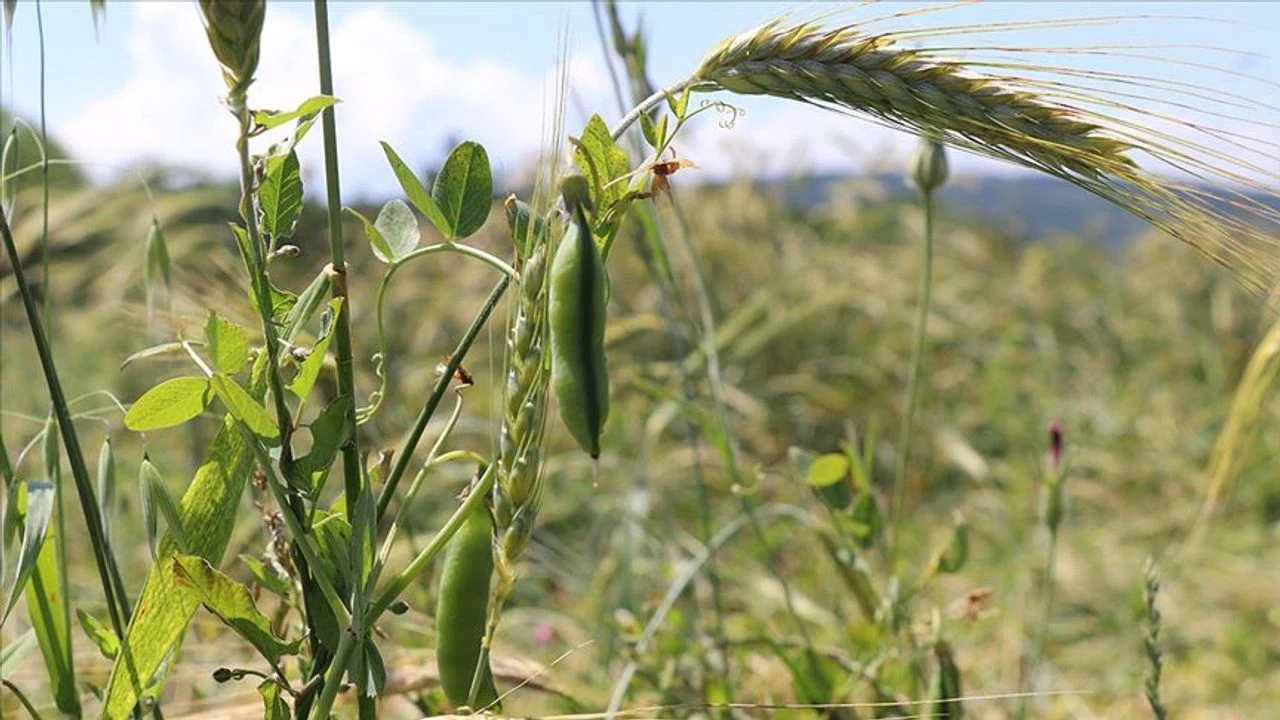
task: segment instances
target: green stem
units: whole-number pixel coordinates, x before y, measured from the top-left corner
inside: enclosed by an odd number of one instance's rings
[[[103,522],[88,470],[83,458],[77,432],[72,420],[38,308],[30,289],[6,216],[0,211],[0,232],[26,314],[42,369],[49,391],[54,412],[75,483],[106,601],[109,618],[116,636],[127,642],[126,625],[131,612],[118,567],[107,543]]]
[[[321,693],[310,713],[310,717],[326,720],[330,717],[332,705],[342,685],[351,657],[356,645],[356,635],[348,628],[342,633],[338,647],[330,664]]]
[[[404,444],[399,450],[395,464],[378,499],[375,517],[377,521],[382,521],[399,482],[410,463],[414,451],[434,413],[451,383],[454,375],[471,346],[511,282],[511,276],[504,276],[492,290],[480,312],[476,316],[446,363],[442,374],[419,414]]]
[[[1042,658],[1047,637],[1055,595],[1056,558],[1059,533],[1056,524],[1048,527],[1048,546],[1046,552],[1046,562],[1042,578],[1043,590],[1043,600],[1040,618],[1024,677],[1020,684],[1020,697],[1018,715],[1019,720],[1024,720],[1028,715],[1030,699],[1034,696],[1032,691],[1038,667]]]
[[[690,78],[680,83],[656,91],[633,107],[610,131],[612,137],[615,141],[646,112],[665,100],[669,96],[675,96],[698,84],[697,80]]]
[[[335,351],[338,393],[351,399],[348,409],[348,420],[354,428],[356,422],[355,407],[354,365],[350,326],[350,305],[347,293],[346,272],[341,216],[341,202],[334,107],[330,106],[322,111],[322,127],[324,148],[328,223],[330,238],[330,260],[335,272],[332,297],[343,299],[342,309],[336,321],[335,334]],[[315,0],[314,6],[319,68],[320,94],[332,96],[333,92],[327,0]],[[353,433],[350,440],[342,447],[344,488],[347,508],[355,508],[359,496],[360,484],[358,434]]]
[[[498,258],[482,250],[453,242],[444,242],[418,249],[405,255],[389,266],[380,283],[377,296],[375,314],[377,325],[379,349],[378,357],[380,364],[379,373],[380,381],[379,388],[372,394],[369,406],[356,411],[356,425],[367,423],[378,411],[385,397],[387,380],[388,344],[386,340],[384,305],[393,276],[411,260],[439,252],[454,252],[481,260],[503,273],[507,277],[515,279],[517,274],[513,268]]]
[[[374,602],[366,615],[366,619],[369,624],[375,623],[397,597],[425,571],[437,555],[444,549],[448,542],[463,524],[473,509],[485,500],[492,488],[496,475],[495,469],[496,465],[491,463],[486,468],[480,479],[472,489],[467,498],[455,511],[429,543],[390,583]]]
[[[922,190],[921,199],[924,216],[924,244],[921,261],[914,343],[910,359],[909,371],[894,479],[894,499],[891,519],[892,535],[889,562],[890,572],[896,572],[900,552],[903,511],[906,495],[906,473],[917,403],[919,383],[923,368],[927,339],[926,331],[931,299],[932,281],[933,225],[933,191]]]

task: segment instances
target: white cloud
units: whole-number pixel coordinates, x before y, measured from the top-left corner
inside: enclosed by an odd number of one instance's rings
[[[369,5],[350,12],[331,32],[335,92],[343,102],[336,109],[344,194],[393,193],[396,186],[377,141],[386,140],[411,164],[439,159],[449,138],[475,139],[485,145],[497,170],[514,169],[537,151],[543,136],[544,90],[554,79],[553,69],[513,67],[489,56],[461,64],[437,55],[430,36],[396,17],[393,6]],[[55,129],[78,157],[115,166],[151,161],[182,165],[233,176],[235,124],[217,99],[226,92],[193,5],[173,3],[140,3],[127,6],[134,14],[128,45],[130,65],[125,83]],[[281,4],[267,12],[258,77],[249,94],[253,107],[287,109],[319,90],[314,36],[309,17]],[[604,105],[608,80],[589,58],[577,55],[569,60],[573,93],[591,107]],[[318,131],[299,149],[304,171],[317,188],[323,163]]]

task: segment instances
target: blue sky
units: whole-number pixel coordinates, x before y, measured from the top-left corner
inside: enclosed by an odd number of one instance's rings
[[[601,111],[608,120],[618,116],[588,3],[528,3],[362,2],[331,4],[343,166],[345,187],[350,194],[385,194],[396,188],[376,142],[386,139],[410,161],[421,165],[439,156],[449,138],[466,137],[484,142],[498,168],[513,172],[533,158],[541,138],[547,83],[554,75],[559,30],[568,23],[573,94],[568,111],[570,129],[581,126],[584,107]],[[109,2],[106,20],[96,36],[87,4],[44,2],[48,126],[80,159],[117,166],[159,160],[230,174],[233,123],[216,102],[222,88],[193,3],[175,2]],[[905,19],[884,28],[927,27],[1121,15],[1131,18],[1118,24],[1083,25],[922,39],[921,45],[955,47],[993,41],[1016,46],[1141,46],[1107,58],[1059,54],[1051,62],[1109,72],[1142,73],[1219,90],[1237,91],[1274,108],[1280,106],[1278,87],[1196,67],[1204,64],[1280,84],[1280,3],[1076,3],[988,2]],[[729,98],[747,111],[731,130],[719,128],[711,116],[678,144],[682,155],[695,159],[709,178],[742,171],[774,175],[811,170],[848,170],[900,166],[913,139],[836,114],[781,101]],[[629,24],[641,17],[648,32],[652,80],[663,85],[684,78],[719,40],[787,11],[805,16],[842,9],[834,21],[847,22],[918,8],[923,4],[885,3],[864,7],[763,2],[667,3],[624,4],[622,14]],[[255,106],[283,108],[314,93],[316,80],[310,3],[270,3],[259,79],[250,96]],[[38,112],[38,46],[34,3],[20,3],[12,36],[0,61],[0,99],[30,118]],[[1233,112],[1267,124],[1241,131],[1279,144],[1280,112],[1254,108]],[[1001,172],[1001,167],[975,159],[955,158],[958,172]],[[318,146],[303,149],[304,169],[319,172]],[[1185,63],[1155,65],[1126,55],[1137,53]],[[1237,119],[1217,118],[1215,128],[1246,128]],[[1280,175],[1274,154],[1254,160]],[[1167,16],[1192,14],[1203,19],[1175,19]],[[1176,46],[1212,46],[1219,51]]]

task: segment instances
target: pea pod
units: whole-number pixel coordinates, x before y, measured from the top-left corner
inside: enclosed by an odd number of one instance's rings
[[[586,179],[579,175],[565,178],[562,188],[566,207],[571,215],[569,226],[555,254],[550,271],[549,306],[552,371],[552,380],[558,398],[561,419],[577,443],[594,459],[600,455],[600,438],[608,413],[609,384],[604,353],[604,333],[606,313],[606,278],[603,264],[585,213],[585,207],[589,201]]]
[[[479,687],[474,703],[469,698],[472,682],[481,660],[481,650],[486,627],[491,577],[493,573],[493,523],[488,509],[481,504],[474,509],[449,543],[443,563],[436,613],[437,632],[436,649],[439,677],[446,696],[455,707],[487,708],[497,700],[497,692],[486,655]]]

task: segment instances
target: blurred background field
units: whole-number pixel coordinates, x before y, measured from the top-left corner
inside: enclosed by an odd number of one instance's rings
[[[1236,470],[1209,528],[1195,547],[1187,539],[1209,487],[1211,457],[1247,362],[1277,315],[1225,274],[1167,237],[1094,224],[1091,228],[981,211],[1002,192],[970,180],[971,201],[942,198],[925,384],[908,478],[907,557],[919,567],[949,535],[956,510],[972,527],[968,563],[913,602],[915,623],[941,617],[969,696],[998,695],[1019,687],[1021,658],[1039,620],[1044,538],[1037,516],[1051,421],[1059,421],[1066,439],[1068,510],[1060,538],[1057,594],[1035,683],[1031,717],[1145,717],[1142,591],[1144,558],[1154,556],[1163,576],[1164,699],[1180,718],[1267,717],[1274,709],[1280,672],[1280,491],[1274,404],[1263,401],[1257,427],[1235,446]],[[719,364],[739,466],[736,480],[710,442],[690,440],[686,417],[670,396],[687,372],[696,414],[711,411],[704,359],[687,327],[698,314],[687,285],[676,307],[665,307],[633,228],[625,229],[610,264],[613,287],[608,344],[614,403],[598,485],[562,428],[553,427],[544,512],[494,653],[504,685],[562,658],[510,702],[527,711],[603,710],[622,664],[637,661],[629,706],[722,699],[761,704],[797,701],[798,689],[780,658],[805,638],[841,668],[859,668],[873,645],[830,549],[831,518],[787,457],[791,446],[822,453],[874,436],[873,481],[886,508],[911,336],[921,221],[920,208],[892,177],[868,176],[823,181],[799,175],[784,182],[680,186],[658,214],[678,238],[677,207],[712,290]],[[206,306],[253,326],[226,224],[233,218],[237,189],[152,167],[153,202],[129,179],[95,185],[71,173],[58,179],[50,204],[49,293],[55,350],[91,449],[109,430],[119,457],[123,497],[114,522],[123,546],[126,585],[137,588],[149,563],[130,482],[143,448],[99,390],[128,403],[162,376],[186,372],[180,359],[121,363],[130,354],[175,336],[198,336]],[[434,380],[434,373],[496,278],[490,269],[457,256],[438,256],[400,272],[388,304],[392,349],[388,409],[364,429],[371,448],[394,447]],[[7,265],[3,269],[3,438],[15,458],[40,429],[48,404]],[[169,685],[171,716],[245,703],[250,716],[261,707],[250,686],[217,686],[209,673],[245,649],[201,613]],[[477,380],[451,445],[488,453],[494,447],[502,351],[501,312],[465,364]],[[637,634],[697,550],[704,516],[717,529],[739,520],[744,496],[761,508],[789,508],[730,538],[685,593],[646,652],[635,653]],[[383,623],[396,643],[392,666],[406,683],[425,677],[408,697],[431,692],[429,584],[410,594],[411,613]],[[378,277],[358,227],[349,224],[360,391],[373,390],[371,302]],[[143,241],[153,211],[165,228],[175,269],[172,308],[148,326],[142,291]],[[216,425],[212,417],[147,437],[146,449],[179,493]],[[434,474],[410,529],[419,548],[450,509],[466,470]],[[237,555],[261,555],[267,538],[249,495],[224,568],[241,580],[250,577]],[[323,213],[310,207],[299,226],[296,286],[324,263]],[[15,198],[15,230],[33,269],[38,267],[39,188],[26,187]],[[73,593],[91,608],[97,599],[86,548],[73,543]],[[510,242],[498,206],[476,244],[509,258]],[[972,699],[966,706],[971,717],[1013,717],[1016,701]],[[11,677],[39,697],[35,655]],[[87,667],[107,668],[81,636],[76,645]],[[677,272],[687,283],[695,258],[676,255]],[[813,711],[768,711],[775,717],[813,717]],[[38,449],[29,451],[19,470],[38,467]],[[1045,184],[1070,207],[1072,190]],[[408,702],[385,710],[410,716]],[[667,312],[684,335],[672,338]]]

